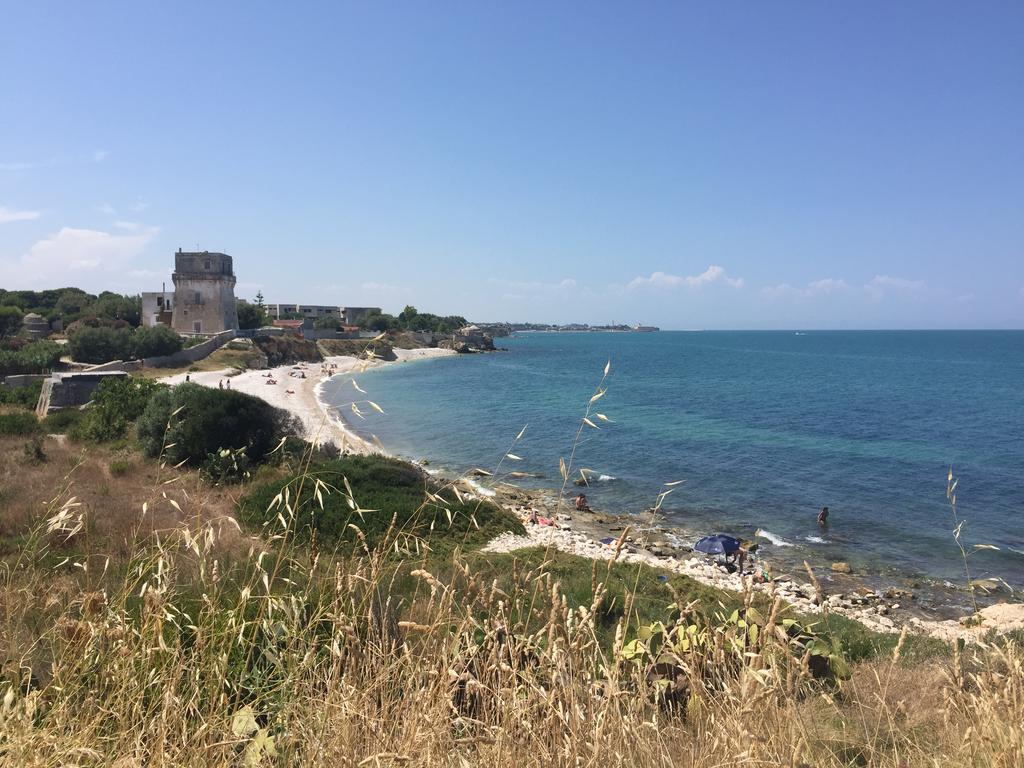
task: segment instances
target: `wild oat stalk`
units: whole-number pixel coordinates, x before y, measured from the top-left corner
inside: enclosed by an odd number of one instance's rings
[[[556,506],[556,512],[560,509],[564,501],[566,487],[573,472],[575,456],[584,430],[589,427],[596,430],[601,428],[590,418],[593,413],[594,417],[603,422],[611,421],[605,414],[592,411],[595,405],[607,392],[605,384],[610,373],[611,360],[605,366],[600,380],[594,392],[588,401],[571,446],[568,461],[563,458],[559,458],[559,472],[563,480]],[[581,470],[582,479],[586,482],[585,470]]]
[[[953,536],[961,554],[964,568],[967,587],[970,594],[975,614],[979,611],[976,595],[975,585],[972,579],[969,564],[969,553],[962,540],[962,533],[966,520],[960,520],[957,509],[957,498],[956,491],[959,480],[954,478],[952,466],[950,466],[947,478],[947,498],[952,514],[955,527],[953,531]]]

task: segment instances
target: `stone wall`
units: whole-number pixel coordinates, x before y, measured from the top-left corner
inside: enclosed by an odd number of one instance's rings
[[[147,358],[142,361],[144,367],[175,367],[193,363],[205,358],[231,340],[236,337],[238,332],[234,330],[227,330],[213,336],[205,341],[192,347],[184,349],[170,355]]]
[[[76,408],[88,403],[93,392],[103,380],[110,377],[121,378],[129,376],[123,371],[101,372],[57,373],[44,380],[36,411],[40,418],[45,417],[49,412],[65,408]]]
[[[113,361],[88,367],[83,372],[95,373],[111,371],[123,371],[128,372],[138,370],[143,367],[143,362],[139,360],[132,360],[128,361]]]

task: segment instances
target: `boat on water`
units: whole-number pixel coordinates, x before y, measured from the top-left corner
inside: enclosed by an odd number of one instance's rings
[[[637,324],[639,325],[634,326],[633,330],[637,332],[652,332],[659,331],[661,328],[654,326],[646,326]]]

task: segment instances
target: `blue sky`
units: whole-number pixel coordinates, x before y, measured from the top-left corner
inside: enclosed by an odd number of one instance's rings
[[[64,286],[137,292],[167,283],[177,247],[222,250],[234,255],[240,297],[329,304],[404,306],[486,320],[641,322],[676,328],[1024,327],[1024,3],[409,3],[53,3],[6,3],[0,33],[0,288]]]

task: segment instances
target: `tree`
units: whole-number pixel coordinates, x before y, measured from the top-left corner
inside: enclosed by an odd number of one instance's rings
[[[85,416],[72,426],[69,434],[75,439],[97,442],[109,441],[123,437],[130,423],[139,418],[156,392],[166,389],[166,385],[145,378],[126,377],[106,377],[92,394],[90,406],[85,412]]]
[[[14,335],[20,330],[23,319],[23,314],[20,309],[14,306],[0,306],[0,338]]]
[[[134,356],[138,358],[144,358],[169,355],[181,350],[183,346],[183,340],[181,336],[164,324],[158,324],[151,327],[144,327],[136,329],[133,335],[133,344]]]
[[[240,329],[253,329],[269,325],[269,319],[264,308],[259,303],[253,304],[240,300],[237,304],[237,312]],[[263,299],[259,295],[257,299]]]
[[[78,289],[73,288],[62,291],[52,308],[54,316],[59,317],[63,320],[65,327],[70,323],[79,318],[88,306],[95,301],[96,297]]]
[[[258,291],[255,298],[255,305],[261,309],[265,309],[265,304],[264,297],[261,291]]]
[[[399,315],[398,319],[402,327],[407,329],[411,329],[418,314],[417,309],[411,305],[407,305]]]
[[[314,322],[314,327],[318,329],[331,330],[337,331],[341,326],[341,320],[337,316],[331,315],[326,315],[316,319]]]
[[[145,452],[153,457],[163,454],[171,464],[186,462],[194,466],[200,465],[222,449],[237,450],[244,449],[250,461],[259,462],[275,447],[282,437],[296,433],[298,426],[294,417],[256,397],[232,390],[213,389],[194,384],[181,384],[174,388],[156,392],[150,399],[138,421],[138,436]]]
[[[398,319],[389,314],[378,312],[372,312],[363,317],[360,323],[360,328],[381,332],[394,330],[399,327],[399,323]]]
[[[139,326],[141,319],[141,297],[122,295],[110,292],[102,292],[97,299],[88,306],[87,312],[100,318],[115,320],[122,320],[133,326]]]
[[[83,327],[70,336],[68,347],[74,360],[79,362],[94,363],[104,363],[116,360],[124,360],[130,358],[132,354],[132,333],[127,329],[100,328]]]

